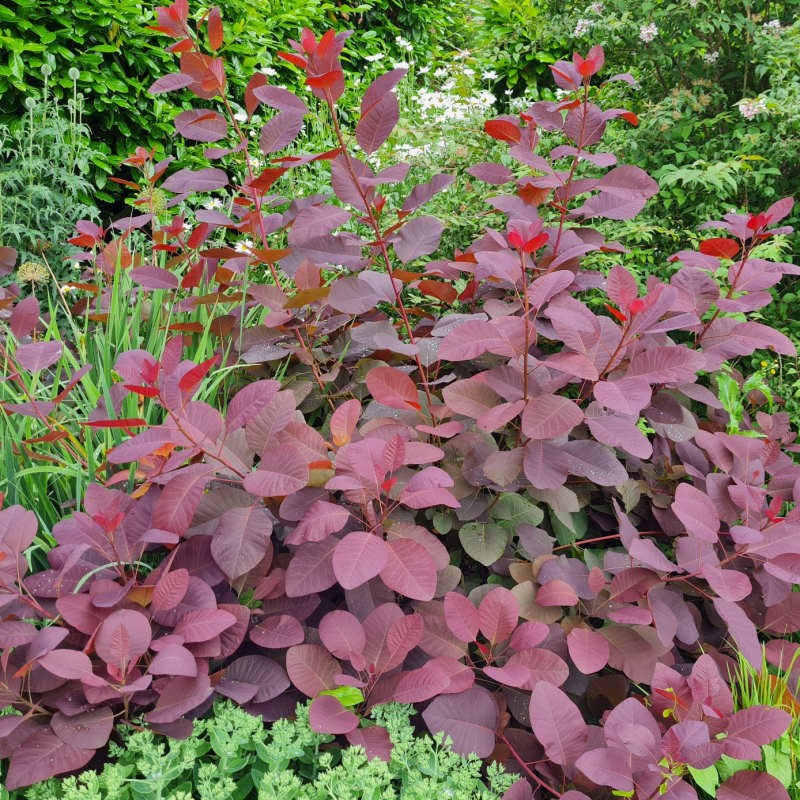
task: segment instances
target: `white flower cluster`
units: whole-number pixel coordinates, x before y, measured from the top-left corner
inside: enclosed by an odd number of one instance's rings
[[[277,70],[272,67],[269,66],[261,68],[261,72],[270,77],[274,77],[278,75]]]
[[[420,89],[417,98],[418,108],[423,117],[442,119],[455,122],[464,122],[479,116],[487,115],[491,110],[496,100],[496,96],[487,90],[480,90],[475,95],[468,97],[462,97],[451,92],[454,88],[453,81],[447,81],[440,91],[424,89]]]
[[[395,39],[396,44],[402,49],[410,53],[413,49],[413,44],[402,36],[398,35]]]
[[[588,19],[584,18],[580,18],[577,22],[574,29],[572,34],[573,38],[580,38],[588,32],[592,26],[592,22]]]
[[[754,99],[744,99],[738,102],[738,109],[741,115],[747,119],[752,119],[758,115],[764,113],[768,113],[768,109],[764,98],[758,98]]]
[[[696,8],[698,4],[698,0],[689,0],[689,4],[691,8]]]
[[[219,198],[213,197],[207,200],[203,205],[206,209],[211,210],[220,210],[224,207],[222,202]]]
[[[655,23],[650,23],[649,25],[640,27],[639,36],[640,40],[646,43],[652,42],[658,34],[658,29]]]
[[[482,72],[481,76],[483,80],[487,81],[491,81],[495,80],[499,77],[497,71],[489,69]]]
[[[377,62],[381,60],[385,57],[383,53],[377,53],[364,57],[367,62],[373,63]]]
[[[768,32],[772,33],[776,33],[780,32],[781,28],[781,24],[779,20],[773,19],[763,24],[762,28]]]
[[[714,50],[714,51],[707,53],[703,56],[704,61],[709,64],[715,63],[718,59],[720,54],[718,50]]]
[[[604,6],[602,2],[594,2],[588,8],[588,12],[599,15],[604,12]]]

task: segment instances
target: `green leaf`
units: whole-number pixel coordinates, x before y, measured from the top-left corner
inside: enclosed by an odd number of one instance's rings
[[[505,493],[500,495],[491,512],[494,519],[510,522],[515,529],[519,524],[529,524],[533,526],[538,526],[544,518],[544,512],[539,507],[522,495],[514,493]]]
[[[351,708],[356,706],[364,701],[364,696],[359,688],[350,686],[341,686],[334,689],[321,691],[320,695],[330,695],[336,698],[346,708]]]
[[[469,556],[485,566],[489,566],[498,560],[504,552],[508,544],[510,536],[508,532],[498,524],[470,522],[463,525],[459,532],[459,539],[464,549]]]
[[[688,767],[689,772],[697,786],[703,790],[707,794],[714,798],[716,789],[720,781],[719,775],[715,766],[713,765],[703,769],[699,769],[689,766]]]

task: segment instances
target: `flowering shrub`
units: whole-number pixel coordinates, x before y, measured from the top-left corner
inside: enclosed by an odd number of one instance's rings
[[[189,90],[203,105],[175,117],[175,130],[217,165],[175,171],[141,147],[132,156],[140,211],[104,230],[83,223],[74,240],[88,269],[130,273],[144,290],[171,289],[178,303],[205,304],[236,294],[244,305],[227,330],[234,352],[250,362],[282,359],[282,368],[213,405],[195,398],[221,360],[221,352],[196,362],[178,334],[157,353],[135,348],[118,356],[114,369],[119,379],[90,422],[130,434],[105,455],[111,479],[88,490],[82,510],[56,525],[48,569],[30,574],[24,554],[37,532],[34,515],[16,506],[0,511],[0,701],[17,712],[0,720],[0,756],[10,758],[5,784],[11,789],[82,767],[109,738],[114,721],[143,720],[157,730],[182,735],[217,694],[271,720],[290,713],[299,697],[310,697],[309,726],[386,756],[386,731],[359,727],[363,714],[387,700],[418,704],[429,732],[449,735],[455,751],[503,761],[525,777],[506,792],[507,800],[532,797],[534,789],[572,800],[621,792],[633,798],[694,798],[687,771],[757,748],[786,730],[786,715],[766,707],[734,714],[721,675],[735,646],[755,667],[761,663],[760,629],[778,641],[797,630],[798,468],[788,416],[746,408],[733,429],[710,380],[733,359],[764,349],[795,354],[787,337],[747,316],[770,303],[769,288],[799,268],[759,257],[757,247],[780,232],[794,202],[783,198],[757,214],[725,214],[696,250],[678,251],[669,283],[650,275],[643,286],[621,265],[602,275],[584,265],[590,253],[622,251],[589,223],[632,219],[658,190],[655,180],[599,147],[609,124],[638,122],[629,110],[600,107],[592,81],[605,65],[602,47],[552,65],[553,78],[566,97],[486,121],[485,132],[508,147],[507,163],[483,161],[469,168],[472,179],[499,188],[489,201],[498,219],[465,251],[435,258],[445,224],[420,209],[453,181],[446,173],[410,186],[408,164],[370,165],[400,118],[396,88],[405,72],[395,68],[372,81],[349,128],[337,107],[346,85],[340,59],[348,34],[304,32],[280,58],[300,70],[307,92],[301,96],[253,75],[243,100],[249,117],[261,110],[260,167],[227,96],[222,15],[216,7],[192,25],[187,0],[157,9],[157,30],[170,37],[181,67],[150,86],[152,94]],[[288,172],[327,163],[332,193],[292,198],[273,193]],[[785,796],[770,774],[744,771],[719,785],[719,800]],[[312,110],[327,116],[332,146],[323,152],[286,154]],[[171,254],[166,266],[136,265],[126,254],[125,237],[150,228],[154,247]],[[50,342],[32,342],[14,350],[22,369],[42,373],[54,363]],[[189,230],[181,207],[192,195],[232,189],[231,207],[198,209]],[[35,329],[29,306],[8,296],[10,334]],[[124,396],[147,408],[149,416],[118,418],[113,404]],[[203,279],[218,288],[198,299],[181,296]],[[636,689],[649,684],[660,699],[648,710]],[[561,145],[540,153],[540,133],[561,136]]]

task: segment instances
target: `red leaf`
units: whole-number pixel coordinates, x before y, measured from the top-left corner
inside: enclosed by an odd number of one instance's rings
[[[277,54],[278,57],[302,69],[306,69],[307,65],[307,60],[298,55],[279,51]]]
[[[215,355],[192,368],[185,373],[181,378],[178,385],[181,391],[190,391],[197,387],[214,364],[219,360],[219,356]]]
[[[139,418],[127,418],[115,420],[99,420],[84,422],[83,425],[95,428],[116,428],[127,429],[133,427],[147,426],[148,424],[146,420]]]
[[[210,49],[216,51],[222,47],[224,39],[224,33],[220,10],[218,6],[214,6],[210,11],[208,17],[208,40]]]
[[[521,138],[521,132],[517,124],[507,119],[497,118],[498,119],[487,120],[484,124],[484,130],[488,135],[497,140],[518,143]]]
[[[366,380],[367,387],[375,400],[388,407],[405,410],[409,409],[420,410],[421,407],[417,400],[417,390],[416,386],[409,376],[403,372],[392,367],[375,367],[367,373]]]
[[[700,243],[699,249],[702,254],[720,258],[733,259],[739,251],[739,243],[734,240],[724,237],[718,237],[705,240]]]
[[[443,603],[445,620],[448,628],[460,641],[468,643],[476,640],[480,626],[480,619],[477,610],[472,602],[466,597],[455,592],[450,592],[445,595]]]
[[[308,76],[305,83],[312,88],[323,89],[330,89],[343,77],[343,73],[341,69],[336,69],[318,76]]]

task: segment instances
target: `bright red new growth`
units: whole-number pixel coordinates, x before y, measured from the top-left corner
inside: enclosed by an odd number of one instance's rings
[[[739,243],[732,239],[724,237],[719,237],[705,240],[700,243],[699,249],[701,253],[721,258],[732,259],[738,254],[740,247]]]

